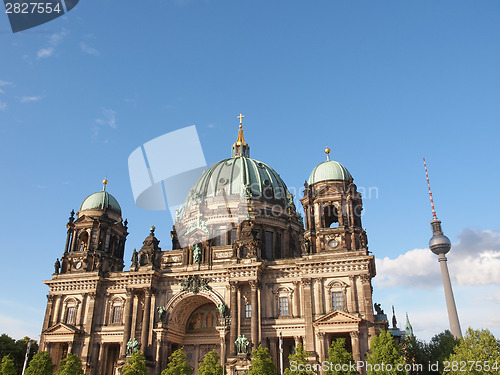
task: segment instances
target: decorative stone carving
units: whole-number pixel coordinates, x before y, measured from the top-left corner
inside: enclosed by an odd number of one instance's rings
[[[196,294],[201,290],[209,291],[211,288],[208,284],[210,280],[211,279],[205,278],[201,278],[197,275],[191,275],[186,279],[181,281],[181,291],[190,291]]]

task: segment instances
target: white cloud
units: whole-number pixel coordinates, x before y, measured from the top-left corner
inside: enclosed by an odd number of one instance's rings
[[[117,128],[116,117],[116,111],[115,111],[111,109],[103,109],[102,112],[102,117],[95,120],[99,125],[107,125],[112,128]]]
[[[100,52],[96,49],[87,45],[84,41],[80,42],[80,46],[83,52],[84,52],[90,55],[99,56],[100,54]]]
[[[6,111],[8,106],[7,107],[7,103],[3,102],[0,101],[0,111]]]
[[[47,47],[49,48],[44,48],[40,49],[37,53],[37,57],[40,58],[44,58],[52,56],[54,52],[54,48],[52,47]]]
[[[10,82],[0,80],[0,86],[4,86],[11,85],[13,84]]]
[[[37,55],[38,58],[46,58],[51,56],[54,54],[56,46],[62,41],[67,34],[67,30],[62,30],[59,32],[53,33],[49,38],[47,42],[47,46],[44,47],[38,50]]]
[[[483,231],[467,228],[458,235],[459,240],[452,248],[448,256],[448,266],[453,285],[477,285],[500,284],[500,237],[500,233],[487,230]],[[376,259],[377,273],[374,283],[380,288],[399,286],[422,289],[440,287],[442,286],[439,263],[436,256],[428,249],[414,249],[393,259],[388,258]]]
[[[25,96],[21,98],[21,102],[26,103],[26,102],[30,102],[39,101],[41,98],[41,96]]]

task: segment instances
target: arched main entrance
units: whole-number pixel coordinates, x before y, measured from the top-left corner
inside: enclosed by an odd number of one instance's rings
[[[190,366],[197,372],[199,362],[203,361],[205,354],[214,349],[221,357],[221,339],[219,321],[220,315],[216,305],[224,301],[212,292],[204,291],[197,294],[190,292],[183,292],[173,297],[167,306],[168,317],[167,334],[167,339],[170,347],[169,354],[183,346],[187,355]]]

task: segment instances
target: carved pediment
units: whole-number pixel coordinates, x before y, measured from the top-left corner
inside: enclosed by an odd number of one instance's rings
[[[334,325],[339,324],[354,324],[358,325],[362,320],[356,316],[340,310],[336,310],[316,320],[313,324],[315,326],[334,324]]]
[[[73,335],[79,333],[80,331],[79,329],[71,325],[63,323],[57,323],[43,332],[44,334],[57,335]]]

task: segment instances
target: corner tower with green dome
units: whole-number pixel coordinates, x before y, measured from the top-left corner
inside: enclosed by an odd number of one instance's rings
[[[118,202],[106,189],[108,181],[104,178],[102,191],[94,193],[85,198],[80,207],[75,221],[73,210],[67,225],[68,230],[64,253],[61,259],[60,273],[97,272],[101,274],[122,270],[124,265],[123,260],[127,230],[127,220],[123,221],[121,215],[121,208]]]

